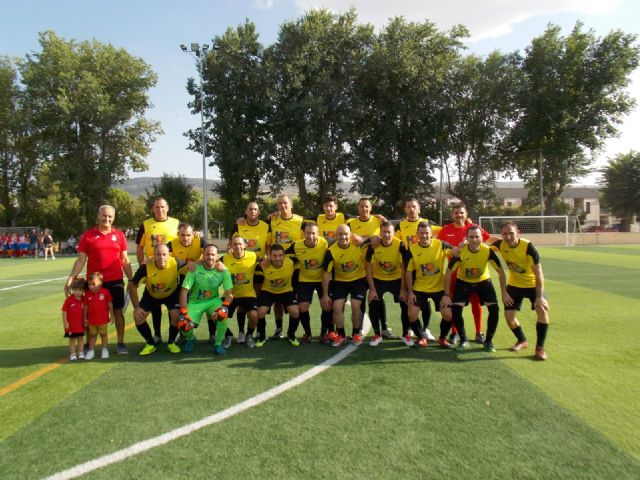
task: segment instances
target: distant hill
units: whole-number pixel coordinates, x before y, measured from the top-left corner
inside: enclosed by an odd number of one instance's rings
[[[146,195],[146,191],[153,191],[153,184],[160,184],[161,177],[140,177],[136,178],[132,178],[125,182],[112,185],[113,187],[122,189],[134,197],[142,196]],[[186,180],[197,190],[201,191],[202,187],[202,178],[187,178]],[[219,182],[216,180],[208,180],[207,183],[209,191],[209,196],[213,198],[218,198],[218,196],[210,190]]]

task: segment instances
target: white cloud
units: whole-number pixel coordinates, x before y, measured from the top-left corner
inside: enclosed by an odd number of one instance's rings
[[[274,4],[274,0],[253,0],[252,5],[257,8],[263,10],[267,10],[272,8]]]
[[[391,17],[403,16],[410,21],[422,21],[427,19],[433,22],[441,29],[447,29],[456,24],[462,24],[468,27],[474,40],[505,35],[512,31],[514,25],[532,17],[566,13],[572,13],[590,15],[612,11],[619,6],[621,0],[537,0],[533,2],[525,2],[509,0],[463,0],[444,2],[418,0],[295,0],[296,5],[303,11],[313,8],[327,8],[333,11],[344,11],[354,5],[360,21],[374,24],[378,28],[386,24]]]

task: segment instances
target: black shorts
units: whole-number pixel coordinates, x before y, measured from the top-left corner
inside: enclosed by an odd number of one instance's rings
[[[394,303],[399,303],[400,299],[401,281],[400,279],[394,280],[382,280],[374,278],[373,280],[379,299],[382,300],[383,295],[386,293],[390,293],[393,297]]]
[[[317,292],[318,297],[322,299],[323,293],[322,282],[302,282],[298,282],[296,291],[297,295],[297,299],[299,303],[312,303],[313,295],[314,291]]]
[[[229,308],[228,316],[232,317],[237,309],[241,312],[248,312],[252,310],[257,310],[257,297],[240,297],[234,298]]]
[[[65,338],[76,338],[83,337],[85,334],[85,332],[76,332],[74,333],[70,332],[66,332],[64,335]]]
[[[330,297],[334,300],[346,299],[350,296],[352,300],[358,300],[362,302],[366,301],[366,293],[369,286],[365,278],[347,282],[335,281],[334,279],[331,284]]]
[[[470,296],[473,292],[477,294],[480,301],[481,305],[495,303],[497,303],[497,297],[496,292],[490,279],[485,280],[477,283],[472,283],[457,279],[456,282],[453,303],[462,303],[467,306]]]
[[[424,312],[429,311],[430,308],[428,300],[432,298],[433,304],[434,302],[435,311],[440,312],[440,303],[444,295],[444,290],[436,292],[428,292],[414,291],[416,298],[416,305]]]
[[[280,303],[287,307],[298,304],[295,293],[293,291],[276,294],[271,292],[265,291],[261,291],[258,297],[257,301],[259,308],[264,306],[269,308],[275,303]]]
[[[520,311],[522,303],[525,298],[530,300],[531,304],[531,310],[534,310],[535,308],[534,304],[536,299],[536,288],[534,287],[524,288],[507,285],[506,289],[508,294],[509,294],[515,303],[511,306],[504,306],[505,310],[515,310]]]
[[[116,280],[103,283],[103,287],[107,289],[110,293],[112,297],[112,304],[114,310],[119,310],[123,309],[124,305],[124,283],[122,279],[120,280]]]
[[[145,288],[142,298],[139,303],[141,308],[146,312],[151,312],[154,306],[160,306],[165,305],[168,310],[177,310],[180,308],[179,299],[179,289],[177,289],[167,297],[159,299],[151,296]]]

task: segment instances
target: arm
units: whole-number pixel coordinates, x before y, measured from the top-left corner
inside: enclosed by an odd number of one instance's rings
[[[413,290],[413,276],[412,271],[405,269],[403,264],[403,269],[402,282],[404,289],[406,293],[406,303],[411,306],[414,306],[416,302],[416,298],[415,294]],[[401,291],[402,293],[402,286]]]
[[[122,269],[128,281],[132,281],[133,275],[131,264],[128,255],[127,251],[123,251],[122,253],[121,251],[121,257]]]
[[[141,265],[145,262],[144,249],[145,248],[137,244],[136,249],[136,256],[138,264]]]
[[[549,307],[547,300],[543,297],[544,289],[544,277],[541,264],[540,263],[532,265],[532,269],[535,276],[536,284],[536,299],[534,303],[534,308],[540,307],[547,311],[548,311]]]
[[[141,324],[144,320],[146,316],[144,310],[140,307],[138,293],[138,285],[132,281],[128,283],[127,288],[129,293],[130,301],[134,308],[133,316],[136,324]]]
[[[83,252],[79,252],[78,257],[74,263],[70,274],[67,279],[65,283],[64,290],[66,296],[70,296],[70,287],[72,282],[83,269],[87,261],[87,254]]]
[[[369,286],[368,301],[369,303],[375,300],[380,300],[376,290],[374,281],[373,279],[372,266],[370,261],[366,261],[366,276],[367,282]]]
[[[69,326],[67,315],[67,313],[66,311],[62,311],[63,326],[65,330],[68,330]]]
[[[498,267],[496,270],[498,274],[502,295],[502,299],[505,306],[513,306],[513,300],[507,292],[506,287],[506,277],[504,271],[502,267]]]
[[[84,305],[83,308],[83,325],[86,327],[88,327],[88,319],[87,312],[88,314],[88,309],[86,305]]]
[[[114,304],[110,301],[108,304],[109,315],[110,323],[113,324],[115,319],[113,305]]]
[[[327,311],[331,309],[332,303],[331,299],[329,295],[329,288],[331,277],[330,272],[324,270],[323,274],[323,278],[322,282],[323,288],[323,296],[321,300],[321,304],[323,308]]]

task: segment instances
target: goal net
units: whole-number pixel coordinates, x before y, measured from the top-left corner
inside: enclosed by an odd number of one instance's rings
[[[523,235],[530,234],[556,234],[562,236],[562,243],[567,246],[571,246],[572,233],[580,232],[577,217],[563,215],[565,216],[488,216],[479,218],[479,225],[493,235],[500,237],[500,231],[501,225],[508,221],[512,221],[516,223],[520,231]]]

